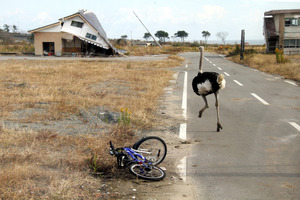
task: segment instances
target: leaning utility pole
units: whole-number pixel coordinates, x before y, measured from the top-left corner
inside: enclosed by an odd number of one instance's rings
[[[133,10],[133,12],[134,14],[144,27],[151,36],[153,39],[157,44],[161,49],[163,47],[158,43],[154,37],[146,27],[137,15]]]

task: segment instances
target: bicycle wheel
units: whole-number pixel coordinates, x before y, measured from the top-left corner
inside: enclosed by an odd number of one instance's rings
[[[154,136],[149,136],[151,137],[147,137],[143,138],[136,143],[134,144],[133,149],[138,150],[138,153],[145,157],[148,160],[152,162],[152,165],[157,165],[163,161],[166,156],[167,152],[167,148],[166,144],[161,138]]]
[[[151,166],[151,169],[146,167],[142,164],[139,164],[135,163],[130,165],[129,170],[132,174],[137,176],[138,177],[143,179],[150,180],[158,181],[164,179],[166,175],[164,171],[160,168],[156,166]]]

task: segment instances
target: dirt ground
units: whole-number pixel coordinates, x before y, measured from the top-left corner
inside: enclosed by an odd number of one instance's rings
[[[180,200],[184,199],[189,200],[196,199],[193,185],[191,182],[187,182],[184,172],[181,167],[181,159],[190,154],[190,151],[193,144],[201,141],[184,141],[179,138],[179,126],[182,121],[183,123],[182,110],[176,101],[181,99],[172,92],[176,87],[176,80],[172,80],[173,84],[168,88],[166,88],[166,93],[160,100],[160,108],[157,112],[157,117],[163,120],[162,125],[146,132],[140,133],[140,137],[145,136],[158,136],[164,139],[167,145],[167,157],[159,166],[166,169],[166,177],[164,180],[156,182],[137,179],[129,173],[128,169],[123,169],[114,177],[107,179],[106,183],[102,185],[102,188],[98,195],[105,199],[125,199],[158,200]]]

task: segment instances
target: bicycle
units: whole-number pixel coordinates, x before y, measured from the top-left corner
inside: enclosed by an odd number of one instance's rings
[[[161,138],[155,136],[145,137],[141,139],[134,144],[132,148],[129,147],[115,148],[110,140],[110,154],[117,157],[117,164],[119,168],[125,168],[129,166],[129,171],[134,175],[140,178],[148,180],[153,180],[158,181],[164,179],[166,175],[164,171],[160,167],[156,166],[163,161],[166,156],[167,152],[167,147],[165,143]]]

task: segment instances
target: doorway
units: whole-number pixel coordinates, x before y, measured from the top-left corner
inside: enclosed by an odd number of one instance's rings
[[[54,42],[43,42],[43,55],[52,56],[50,55],[55,55],[55,49]]]

